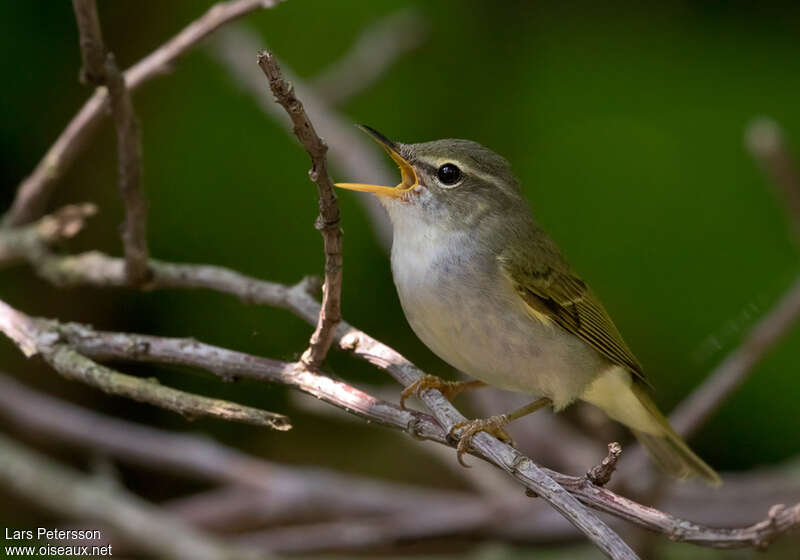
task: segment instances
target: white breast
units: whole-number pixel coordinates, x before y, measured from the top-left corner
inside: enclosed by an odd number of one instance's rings
[[[571,334],[552,324],[541,322],[533,318],[506,278],[501,274],[495,255],[478,244],[472,235],[464,232],[450,232],[434,227],[410,227],[395,220],[395,233],[392,251],[392,269],[402,307],[413,330],[430,349],[451,365],[470,376],[501,388],[551,398],[557,410],[572,402],[592,379],[607,365],[597,353]]]

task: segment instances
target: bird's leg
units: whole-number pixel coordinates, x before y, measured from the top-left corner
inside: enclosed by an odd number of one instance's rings
[[[461,431],[457,448],[457,459],[462,466],[469,467],[463,460],[463,455],[468,452],[473,437],[479,432],[484,431],[513,446],[513,441],[503,428],[507,424],[517,419],[532,413],[551,404],[550,398],[543,397],[507,414],[496,415],[483,419],[477,419],[456,423],[448,434],[454,436],[456,431]]]
[[[401,407],[405,409],[405,401],[411,396],[419,396],[423,390],[432,388],[440,391],[447,399],[451,401],[457,396],[464,391],[470,389],[485,387],[486,383],[476,380],[467,381],[461,382],[447,381],[432,375],[424,374],[417,380],[405,388],[401,393],[400,402]]]

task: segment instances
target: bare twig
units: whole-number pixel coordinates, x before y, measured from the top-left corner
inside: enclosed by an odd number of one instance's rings
[[[72,0],[79,31],[82,54],[84,64],[82,74],[85,79],[96,86],[106,86],[109,95],[111,111],[116,130],[119,174],[119,186],[125,209],[125,218],[122,235],[125,256],[127,281],[133,285],[141,285],[147,280],[148,274],[147,266],[149,255],[146,238],[147,209],[141,186],[141,133],[130,94],[125,83],[125,79],[117,66],[114,55],[105,49],[95,0]]]
[[[309,293],[307,281],[292,287],[257,280],[223,268],[204,265],[182,265],[152,261],[153,279],[151,288],[207,288],[235,295],[247,301],[286,308],[313,325],[321,307]],[[708,532],[709,528],[689,523],[632,501],[592,484],[584,477],[572,477],[544,470],[572,494],[588,505],[659,532],[673,535],[677,527],[688,526],[692,529],[675,537],[712,546],[747,546],[753,543],[753,533]],[[73,257],[48,257],[43,261],[32,261],[47,277],[69,285],[124,286],[123,261],[97,253],[87,253]],[[397,352],[342,321],[335,331],[339,346],[383,369],[405,384],[423,373]],[[539,486],[528,481],[528,470],[532,463],[512,449],[507,452],[501,447],[501,456],[484,454],[480,435],[476,452],[502,468],[536,492]],[[411,429],[417,436],[444,442],[448,439],[437,423],[416,417],[397,415],[393,412],[379,418],[404,430]],[[240,362],[251,360],[242,355],[237,360],[216,367],[216,372],[241,375],[244,369]],[[445,407],[445,424],[463,419],[445,399],[446,406],[453,410],[452,415]],[[183,356],[193,365],[211,365],[210,360]],[[282,376],[288,371],[285,364],[269,361]],[[116,340],[129,352],[137,346],[122,338]],[[374,411],[374,405],[358,407],[361,412]],[[83,346],[80,351],[91,353],[89,346]],[[355,409],[356,398],[346,408]],[[304,370],[302,375],[318,375]],[[429,390],[424,396],[439,394]],[[172,342],[170,346],[180,346],[180,342]],[[261,376],[269,368],[259,369]]]
[[[57,332],[77,351],[98,360],[119,359],[134,361],[179,364],[204,369],[225,379],[246,378],[277,383],[297,389],[372,422],[392,427],[399,427],[417,437],[442,442],[446,440],[437,422],[428,415],[414,411],[407,411],[394,404],[373,397],[356,388],[310,370],[302,362],[290,363],[263,358],[210,345],[190,339],[157,337],[131,334],[98,332],[84,325],[65,324],[57,327]]]
[[[30,175],[21,183],[12,206],[2,221],[4,226],[17,226],[33,221],[44,212],[49,198],[58,181],[84,149],[103,117],[108,100],[108,91],[104,88],[98,88],[70,122]],[[199,18],[187,26],[171,39],[126,71],[124,77],[128,90],[133,91],[151,79],[170,70],[175,61],[203,39],[223,25],[260,8],[271,8],[282,0],[231,0],[213,5]]]
[[[106,85],[109,92],[112,116],[115,122],[117,135],[119,178],[119,186],[125,209],[125,217],[122,234],[126,265],[126,276],[129,283],[136,285],[145,283],[149,276],[147,266],[149,255],[146,237],[147,207],[141,185],[141,137],[138,122],[134,111],[130,94],[126,87],[124,78],[118,69],[113,55],[109,52],[106,62]]]
[[[329,160],[343,174],[377,184],[392,184],[397,182],[396,171],[389,168],[384,160],[384,154],[362,134],[358,133],[351,121],[342,118],[318,95],[282,62],[283,75],[291,82],[298,97],[302,99],[305,109],[319,133],[329,144]],[[233,25],[217,34],[210,44],[210,53],[219,60],[230,73],[235,83],[254,98],[265,113],[289,129],[291,124],[284,111],[274,101],[272,94],[263,87],[263,74],[250,63],[252,53],[264,48],[264,44],[258,35],[244,25]],[[371,226],[383,248],[387,251],[391,248],[392,231],[387,214],[376,197],[357,197],[357,201],[364,206],[369,216]]]
[[[84,521],[90,520],[115,530],[139,550],[160,557],[179,560],[264,559],[265,555],[249,547],[227,544],[193,529],[173,516],[165,515],[162,510],[119,488],[107,484],[101,480],[86,476],[58,464],[0,434],[0,485],[56,513]]]
[[[104,85],[106,78],[106,55],[100,22],[95,2],[91,0],[73,0],[73,9],[75,14],[79,32],[79,40],[83,64],[81,72],[81,81],[99,86]]]
[[[618,442],[613,442],[608,444],[608,455],[604,458],[600,464],[595,466],[587,472],[586,476],[592,483],[598,486],[605,486],[610,480],[616,468],[617,464],[622,452],[622,448]]]
[[[288,417],[222,400],[204,397],[162,386],[152,380],[140,378],[121,373],[98,364],[82,355],[61,341],[55,323],[33,319],[0,301],[0,329],[29,357],[39,353],[57,371],[66,378],[79,381],[99,389],[109,394],[125,397],[176,412],[190,418],[215,417],[225,420],[234,421],[285,431],[291,428]]]
[[[403,9],[380,19],[363,31],[346,53],[309,82],[309,87],[331,106],[337,105],[365,90],[379,79],[385,70],[404,54],[419,47],[425,39],[428,31],[426,22],[416,10]]]
[[[562,489],[534,463],[509,446],[502,443],[487,434],[479,434],[476,439],[478,450],[491,461],[513,475],[517,480],[537,494],[542,496],[595,541],[612,558],[635,558],[631,550],[599,518],[590,514],[571,496]],[[355,348],[354,353],[378,365],[385,365],[384,369],[406,386],[411,383],[422,373],[396,352],[342,322],[331,336],[339,338],[346,348]],[[88,274],[92,280],[108,283],[108,277],[117,282],[120,276],[119,263],[112,259],[99,257],[101,266],[110,270],[107,278],[95,267],[87,268],[68,263],[61,258],[51,263],[51,274],[59,274],[52,270],[66,263],[68,274],[86,279]],[[313,307],[318,314],[320,307],[305,291],[275,290],[276,286],[267,284],[267,290],[263,295],[270,297],[278,296],[275,303],[295,309],[304,315]],[[445,408],[436,415],[439,423],[447,422],[447,431],[456,423],[465,418],[442,396],[440,405]],[[158,286],[160,273],[159,268],[151,263],[153,274],[152,286]],[[237,286],[237,290],[249,292],[249,285]],[[426,395],[441,394],[437,392],[429,391]],[[346,341],[341,337],[347,332]]]
[[[328,516],[339,521],[305,526],[306,543],[296,539],[301,529],[276,530],[252,535],[251,540],[272,550],[305,551],[390,542],[411,537],[420,538],[459,534],[532,542],[564,540],[577,536],[537,502],[500,497],[496,500],[460,493],[416,488],[344,475],[320,469],[289,468],[249,456],[201,436],[175,433],[135,424],[97,413],[36,392],[0,374],[0,417],[6,417],[15,429],[42,435],[63,444],[102,451],[118,460],[198,478],[241,485],[214,490],[168,502],[166,510],[194,524],[213,529],[252,527]],[[708,495],[706,488],[687,489],[671,499],[671,507],[690,512],[718,523],[746,523],[754,508],[766,507],[770,500],[798,497],[800,488],[788,475],[778,478],[768,472],[731,476],[723,494]],[[423,511],[430,513],[416,524],[413,517]],[[353,520],[344,520],[344,516],[358,516]],[[134,347],[140,340],[129,341]],[[467,517],[458,512],[469,511]]]
[[[312,165],[309,176],[317,185],[320,212],[316,225],[324,240],[325,263],[325,279],[323,287],[322,305],[316,328],[311,338],[309,346],[302,356],[302,362],[312,369],[318,368],[324,360],[333,341],[335,328],[341,320],[342,246],[342,234],[340,226],[340,212],[332,181],[328,173],[326,155],[328,147],[317,134],[304,109],[301,101],[297,98],[291,85],[284,79],[279,65],[273,54],[267,51],[261,51],[258,56],[258,63],[265,75],[276,101],[283,107],[292,121],[294,128],[294,133],[309,155]]]
[[[183,364],[203,368],[219,375],[247,376],[294,386],[364,418],[411,433],[416,437],[453,445],[440,425],[425,415],[400,409],[397,405],[381,402],[355,389],[303,368],[302,364],[288,364],[235,352],[193,341],[117,333],[99,333],[82,325],[69,324],[59,326],[47,321],[53,328],[42,335],[49,339],[62,340],[61,344],[100,359],[108,358]],[[669,535],[671,539],[724,548],[748,546],[763,546],[773,538],[800,524],[800,505],[777,512],[772,520],[741,529],[716,529],[689,522],[640,504],[593,484],[584,476],[570,476],[545,469],[540,470],[574,496],[589,506],[651,530]],[[394,351],[344,323],[336,331],[345,334],[339,341],[342,347],[394,374],[410,376],[420,371]],[[508,472],[537,494],[541,485],[530,475],[533,463],[513,450],[498,456],[483,453],[480,445],[473,453],[491,462]],[[320,306],[304,291],[285,287],[279,299],[281,305],[301,309],[301,316],[310,311],[309,323],[316,315],[311,308]],[[21,345],[30,337],[25,324],[15,330],[0,322],[0,327]],[[352,348],[356,338],[360,341],[356,348]],[[30,321],[43,320],[26,318]]]

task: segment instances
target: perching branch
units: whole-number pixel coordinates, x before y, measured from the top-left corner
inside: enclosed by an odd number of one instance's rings
[[[47,202],[57,183],[84,149],[104,116],[108,101],[108,91],[104,88],[97,88],[81,109],[73,118],[33,171],[20,185],[12,205],[3,219],[3,226],[17,226],[33,221],[44,213]],[[127,90],[133,91],[151,79],[169,71],[177,60],[199,42],[225,24],[260,8],[271,8],[282,0],[230,0],[213,5],[199,18],[191,23],[172,38],[126,71],[124,77]]]
[[[158,382],[121,373],[96,363],[78,352],[68,344],[64,344],[54,322],[34,319],[0,301],[0,330],[12,340],[28,358],[39,353],[49,365],[64,377],[81,382],[99,389],[108,394],[125,397],[179,413],[189,418],[212,417],[285,431],[291,428],[288,417],[222,400],[205,397],[162,386]]]
[[[108,485],[105,481],[87,476],[52,461],[0,434],[0,485],[57,514],[91,521],[113,529],[139,550],[160,558],[180,560],[266,560],[266,556],[250,547],[226,544],[191,527],[171,515],[120,488]]]
[[[341,474],[318,469],[289,468],[252,457],[201,436],[175,433],[110,417],[40,394],[0,374],[0,414],[17,429],[67,445],[100,452],[127,463],[163,470],[189,477],[238,485],[171,501],[165,506],[169,512],[204,528],[225,529],[244,522],[247,526],[282,524],[309,516],[327,515],[340,521],[303,526],[307,537],[305,544],[294,538],[302,530],[278,529],[252,536],[252,541],[274,550],[312,551],[346,545],[353,547],[366,543],[391,542],[408,537],[421,538],[452,534],[476,534],[525,542],[553,541],[572,537],[549,511],[531,500],[472,496],[457,492],[421,489]],[[754,475],[746,480],[731,479],[728,493],[716,496],[712,503],[715,509],[731,512],[749,508],[773,496],[797,495],[799,489],[790,485],[786,478],[769,481],[767,475]],[[693,490],[683,500],[697,498],[691,507],[709,519],[722,519],[719,513],[708,513],[709,496],[699,498]],[[366,542],[352,535],[367,532],[376,529]],[[421,511],[430,512],[423,523],[412,518]],[[341,520],[345,516],[356,516],[352,521]]]
[[[147,209],[141,186],[141,134],[131,97],[122,74],[117,66],[114,55],[105,49],[95,0],[72,0],[79,31],[83,62],[82,77],[96,86],[106,86],[109,96],[111,112],[116,128],[120,193],[124,202],[125,214],[122,236],[126,265],[126,276],[129,283],[139,285],[146,282],[148,275],[147,265],[149,257],[146,237]]]
[[[596,485],[601,487],[606,485],[610,480],[615,470],[622,451],[620,444],[616,442],[613,442],[608,445],[608,453],[607,457],[603,459],[601,463],[595,466],[588,471],[586,475],[589,481]]]
[[[342,246],[342,234],[340,226],[340,212],[332,181],[328,173],[326,154],[328,147],[317,134],[304,109],[301,101],[297,98],[291,85],[284,79],[279,65],[273,54],[268,51],[261,51],[258,56],[258,63],[267,78],[269,86],[276,100],[284,109],[292,121],[294,133],[309,155],[312,165],[309,175],[312,181],[316,183],[318,192],[320,213],[315,225],[322,235],[324,243],[325,261],[325,278],[323,286],[322,305],[316,328],[311,338],[308,349],[302,355],[302,362],[312,369],[318,368],[324,360],[333,341],[335,328],[341,320]]]
[[[234,376],[246,377],[288,385],[313,395],[362,418],[411,433],[415,437],[453,446],[440,424],[426,415],[401,409],[396,405],[380,401],[356,389],[304,368],[301,363],[289,364],[232,351],[190,340],[112,333],[97,332],[83,325],[69,324],[60,325],[55,322],[26,318],[30,321],[40,321],[51,326],[42,336],[60,340],[75,351],[101,360],[108,359],[178,364],[201,368],[224,377]],[[594,484],[586,477],[566,475],[545,469],[541,469],[571,494],[589,506],[656,532],[667,534],[671,539],[720,548],[763,546],[779,535],[800,525],[800,505],[778,511],[770,523],[763,522],[743,529],[716,529],[689,522],[635,502]],[[365,342],[353,352],[389,371],[407,370],[409,376],[418,370],[401,356],[344,323],[336,331],[348,333],[339,344],[347,348],[355,335]],[[301,316],[318,304],[306,292],[283,286],[283,294],[273,290],[277,285],[269,285],[283,306],[299,310]],[[521,455],[511,475],[526,482],[526,487],[534,491],[539,487],[533,482],[527,482],[531,460]],[[489,455],[484,456],[479,447],[473,454],[485,459],[506,470],[503,456],[499,459]],[[13,337],[14,330],[2,329]],[[24,339],[16,338],[23,345]]]
[[[79,41],[83,63],[81,71],[81,81],[99,86],[105,84],[106,78],[106,53],[96,3],[92,0],[73,0],[73,7],[79,32]]]

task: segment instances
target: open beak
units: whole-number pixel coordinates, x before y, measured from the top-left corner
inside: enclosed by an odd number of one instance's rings
[[[358,125],[358,128],[367,133],[384,148],[399,168],[401,173],[401,182],[395,187],[366,184],[352,183],[335,183],[336,187],[358,191],[369,192],[382,196],[397,198],[418,186],[418,181],[417,176],[411,164],[402,157],[399,152],[396,144],[377,131],[366,125]]]

